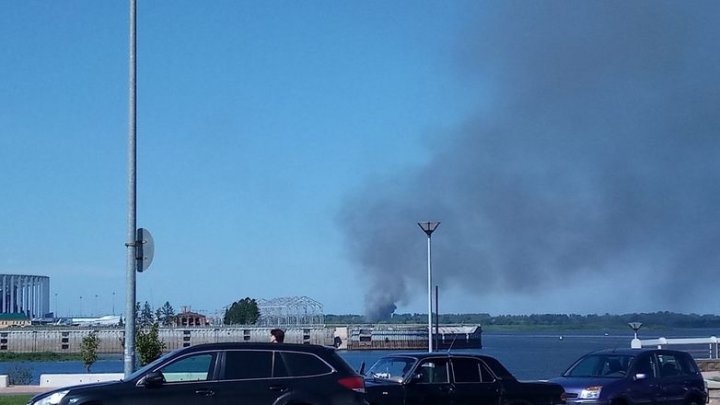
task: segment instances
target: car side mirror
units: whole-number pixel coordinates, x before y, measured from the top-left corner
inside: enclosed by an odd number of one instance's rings
[[[148,388],[158,387],[162,385],[165,381],[164,375],[159,371],[152,371],[145,375],[142,382],[143,385]]]
[[[636,381],[641,380],[648,378],[647,377],[647,375],[643,373],[638,373],[636,374],[635,375],[633,379]]]

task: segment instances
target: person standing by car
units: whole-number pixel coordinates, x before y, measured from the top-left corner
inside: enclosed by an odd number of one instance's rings
[[[275,328],[270,331],[271,336],[270,337],[270,341],[273,343],[283,343],[284,341],[284,335],[285,335],[283,330],[278,328]]]

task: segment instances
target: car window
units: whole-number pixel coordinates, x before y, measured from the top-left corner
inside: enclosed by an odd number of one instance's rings
[[[416,361],[414,358],[408,357],[385,357],[380,359],[367,371],[366,376],[370,378],[388,379],[393,381],[400,382],[407,378]]]
[[[673,354],[665,354],[659,353],[657,356],[660,372],[660,377],[673,377],[681,375],[684,373],[683,368],[680,363],[677,357]]]
[[[594,354],[585,356],[573,365],[565,374],[566,376],[579,377],[593,377],[620,378],[624,377],[632,360],[632,356],[616,354]]]
[[[273,351],[247,350],[232,350],[226,352],[225,361],[224,374],[223,379],[231,380],[238,379],[250,379],[269,378],[272,376],[273,356]]]
[[[298,377],[305,376],[309,376],[327,374],[333,371],[329,365],[313,354],[296,352],[278,352],[278,359],[283,362],[276,367],[276,376],[280,377],[283,372],[288,376]]]
[[[699,370],[695,362],[690,355],[683,355],[678,357],[678,359],[682,375],[689,375],[694,376],[700,374]]]
[[[610,377],[621,377],[625,376],[628,368],[628,364],[630,360],[629,356],[615,355],[608,355],[603,357],[603,359],[601,363],[601,367],[599,371],[599,376]]]
[[[426,359],[421,362],[417,370],[421,377],[419,383],[428,383],[432,384],[443,383],[448,383],[448,359],[443,359],[434,358],[432,359]]]
[[[636,364],[634,365],[635,373],[638,374],[644,374],[648,378],[655,378],[655,373],[652,358],[652,356],[645,355],[643,356],[639,356],[636,360]]]
[[[281,356],[281,352],[274,352],[273,360],[272,375],[274,377],[286,377],[290,376],[290,375]]]
[[[166,353],[152,362],[146,365],[135,371],[125,380],[127,381],[132,380],[140,376],[145,374],[151,370],[155,370],[157,366],[166,362],[168,358],[172,357],[177,351],[183,349],[178,349],[174,351]]]
[[[454,379],[456,383],[479,383],[483,381],[481,371],[481,366],[478,360],[470,358],[454,358],[452,361]]]
[[[490,370],[489,366],[486,364],[482,362],[480,362],[481,380],[481,382],[486,383],[490,383],[495,381],[495,377]]]
[[[202,381],[207,380],[211,374],[211,368],[215,355],[210,353],[202,353],[181,358],[163,367],[159,370],[163,375],[166,382],[175,382]]]
[[[590,355],[582,358],[571,367],[565,374],[566,376],[573,377],[587,377],[596,376],[597,370],[601,368],[602,360],[600,356],[594,355]]]

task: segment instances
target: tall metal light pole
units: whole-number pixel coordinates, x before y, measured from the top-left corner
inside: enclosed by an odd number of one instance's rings
[[[643,326],[643,322],[632,322],[628,323],[628,325],[634,332],[634,337],[631,342],[631,348],[641,348],[642,346],[641,342],[638,338],[638,330]]]
[[[128,203],[126,255],[126,261],[127,265],[126,274],[127,279],[126,284],[125,338],[124,355],[124,374],[127,379],[134,370],[135,360],[135,313],[136,291],[136,268],[137,264],[136,247],[136,159],[137,153],[136,144],[136,19],[136,0],[129,0],[129,27],[129,114],[128,139]]]
[[[431,235],[435,230],[439,226],[440,222],[420,222],[418,224],[422,230],[427,234],[427,265],[428,299],[428,351],[433,352],[432,316],[432,278],[431,255]]]

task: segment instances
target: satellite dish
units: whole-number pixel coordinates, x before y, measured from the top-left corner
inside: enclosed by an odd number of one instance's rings
[[[148,268],[152,262],[154,255],[154,242],[149,230],[142,228],[137,229],[136,242],[136,248],[137,272],[143,272]]]

